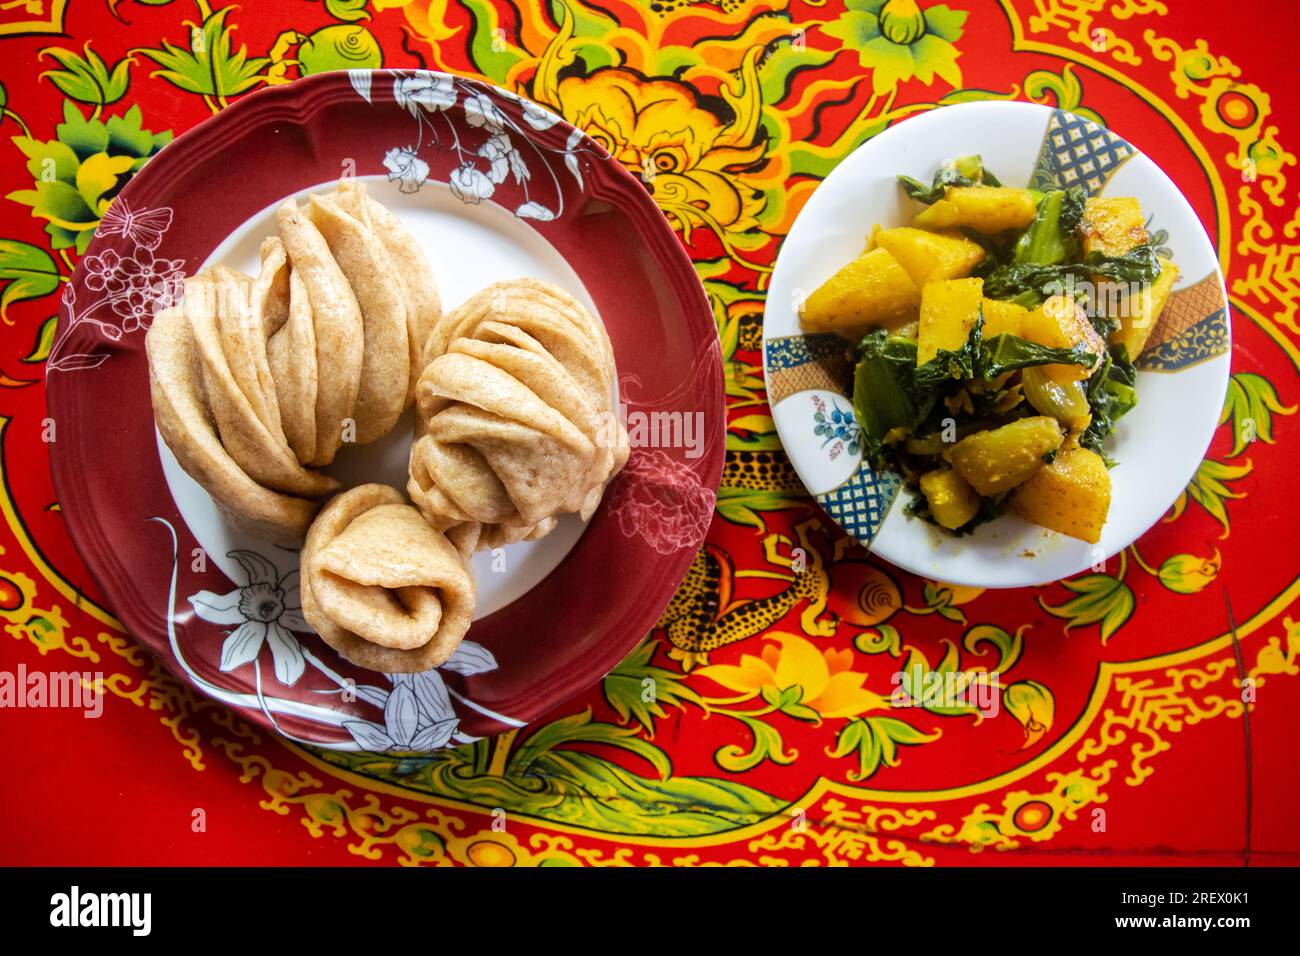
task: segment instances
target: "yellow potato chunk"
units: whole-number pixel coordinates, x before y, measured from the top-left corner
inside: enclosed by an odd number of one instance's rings
[[[1155,324],[1167,302],[1179,274],[1178,268],[1171,260],[1160,257],[1161,270],[1155,281],[1136,295],[1131,294],[1125,298],[1118,317],[1122,326],[1110,334],[1111,344],[1122,344],[1126,347],[1130,360],[1134,360],[1140,355]]]
[[[937,281],[927,284],[921,291],[917,363],[922,365],[934,358],[940,349],[952,351],[959,349],[964,345],[978,318],[982,298],[983,280],[978,277]]]
[[[807,298],[800,311],[800,319],[805,329],[811,331],[831,331],[852,337],[860,335],[873,326],[895,328],[915,319],[920,300],[920,289],[887,248],[872,248],[842,268]]]
[[[967,482],[953,469],[939,469],[922,475],[919,481],[921,490],[929,505],[931,515],[940,526],[953,531],[966,524],[977,514],[980,502],[979,497]]]
[[[943,230],[966,227],[989,236],[1014,229],[1024,229],[1032,223],[1036,216],[1036,203],[1028,190],[1005,187],[980,186],[948,187],[945,191],[945,198],[934,203],[917,215],[913,222],[914,227],[929,230]]]
[[[1109,473],[1102,458],[1088,449],[1074,447],[1060,451],[1052,463],[1040,469],[1015,492],[1011,502],[1013,511],[1024,519],[1049,529],[1093,544],[1097,543],[1108,513],[1111,495],[1111,485]]]
[[[1094,327],[1081,306],[1072,297],[1057,295],[1049,298],[1022,319],[1021,334],[1027,340],[1052,348],[1072,348],[1082,343],[1096,359],[1092,367],[1067,364],[1057,364],[1042,366],[1045,376],[1063,385],[1088,378],[1103,359],[1106,349],[1106,344]]]
[[[999,428],[975,433],[958,442],[948,454],[950,461],[963,478],[982,495],[995,495],[1009,490],[1023,483],[1045,466],[1043,456],[1060,448],[1065,437],[1056,419],[1048,416],[1035,416],[1017,420]]]
[[[983,260],[985,253],[981,246],[958,233],[939,233],[908,227],[899,227],[876,231],[872,238],[876,246],[889,250],[907,272],[919,288],[932,281],[967,277],[974,266]]]
[[[1144,218],[1138,199],[1131,197],[1092,197],[1087,200],[1080,227],[1085,255],[1097,250],[1107,256],[1119,256],[1148,241]]]
[[[983,336],[986,340],[1001,334],[1009,334],[1023,337],[1021,330],[1024,319],[1029,313],[1029,309],[1012,302],[984,298],[982,304],[984,321]]]

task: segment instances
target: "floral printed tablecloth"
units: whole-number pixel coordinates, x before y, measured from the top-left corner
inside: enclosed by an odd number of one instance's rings
[[[1147,0],[822,0],[522,0],[293,0],[221,5],[220,0],[24,0],[0,4],[0,512],[0,673],[102,673],[106,697],[98,720],[67,708],[0,707],[0,854],[4,863],[749,864],[1300,863],[1294,786],[1300,774],[1300,570],[1293,541],[1300,509],[1286,447],[1297,441],[1300,351],[1296,130],[1282,98],[1295,86],[1285,5]],[[453,71],[510,88],[556,109],[637,172],[654,171],[656,198],[694,259],[717,316],[730,408],[726,467],[708,540],[657,628],[603,683],[527,728],[427,758],[315,752],[266,735],[171,677],[119,627],[70,543],[49,477],[44,382],[58,293],[122,184],[179,133],[258,88],[324,70],[383,66]],[[858,144],[913,114],[974,99],[1029,99],[1106,122],[1155,159],[1183,188],[1217,247],[1227,280],[1233,330],[1233,374],[1217,435],[1194,480],[1159,524],[1105,567],[1047,587],[997,594],[905,575],[850,544],[802,490],[774,435],[759,362],[764,292],[781,239],[819,180]],[[908,710],[890,707],[891,676],[904,668],[934,675],[996,669],[1006,690],[996,717],[930,699]],[[790,547],[802,547],[808,566],[791,568]]]

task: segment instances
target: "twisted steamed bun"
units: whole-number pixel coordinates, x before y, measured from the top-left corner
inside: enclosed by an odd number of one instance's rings
[[[328,195],[309,195],[305,208],[290,200],[276,212],[277,233],[262,244],[260,270],[256,279],[219,265],[186,280],[183,303],[158,314],[146,339],[155,416],[163,438],[185,471],[204,487],[233,525],[284,544],[302,539],[321,498],[337,490],[337,482],[314,469],[330,464],[344,441],[368,443],[386,435],[412,400],[425,340],[442,312],[430,269],[412,236],[359,184],[347,182]]]
[[[415,388],[419,422],[410,458],[409,495],[433,527],[446,532],[463,552],[542,536],[554,527],[558,515],[576,512],[586,520],[600,502],[606,484],[628,458],[628,437],[613,405],[615,367],[612,349],[602,324],[569,293],[538,279],[518,279],[493,284],[442,317],[433,328],[426,347],[424,369]]]

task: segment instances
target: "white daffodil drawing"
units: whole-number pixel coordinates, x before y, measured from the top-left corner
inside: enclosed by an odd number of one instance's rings
[[[293,686],[305,671],[305,659],[300,643],[291,631],[309,632],[310,628],[302,616],[298,593],[298,570],[281,576],[272,562],[252,551],[236,550],[227,555],[238,562],[249,582],[224,596],[204,590],[189,596],[188,600],[197,616],[216,625],[233,626],[222,647],[220,671],[229,672],[256,659],[264,644],[269,644],[272,654],[276,679],[285,686]]]
[[[383,709],[383,722],[349,721],[343,724],[359,745],[371,752],[429,752],[447,746],[460,725],[441,674],[437,669],[415,674],[386,674],[393,686],[392,691],[369,685],[356,688],[357,696]],[[495,670],[498,664],[489,650],[471,641],[463,641],[443,668],[465,676]]]

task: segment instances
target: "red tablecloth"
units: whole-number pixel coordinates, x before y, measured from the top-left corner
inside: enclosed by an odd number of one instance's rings
[[[71,709],[0,708],[0,863],[755,864],[1300,863],[1299,749],[1290,735],[1300,716],[1300,570],[1294,540],[1300,504],[1285,448],[1297,441],[1298,289],[1294,86],[1289,5],[1075,0],[907,2],[903,0],[504,3],[500,0],[245,3],[38,0],[0,6],[1,194],[0,483],[0,674],[102,672],[108,694],[98,720]],[[312,753],[257,731],[168,675],[119,628],[70,544],[49,478],[43,373],[58,293],[95,221],[70,215],[52,181],[110,197],[130,173],[65,148],[96,125],[138,157],[251,90],[321,69],[378,66],[451,70],[542,97],[533,81],[546,57],[559,57],[570,83],[549,103],[634,165],[662,156],[705,197],[689,231],[675,221],[714,303],[726,357],[731,415],[728,462],[708,543],[662,624],[695,614],[694,628],[656,631],[608,680],[526,729],[428,760]],[[1227,276],[1233,323],[1233,380],[1221,427],[1195,481],[1164,520],[1103,570],[1040,589],[983,593],[910,577],[852,546],[800,489],[773,435],[758,364],[763,291],[778,243],[818,180],[864,139],[916,112],[979,97],[1028,99],[1098,115],[1169,171],[1201,215]],[[996,666],[1018,690],[998,717],[882,706],[891,674],[907,661],[940,671]],[[804,544],[814,572],[799,581],[764,555],[772,534]],[[837,623],[829,635],[804,611],[823,600]],[[644,679],[655,681],[657,703],[641,700]]]

